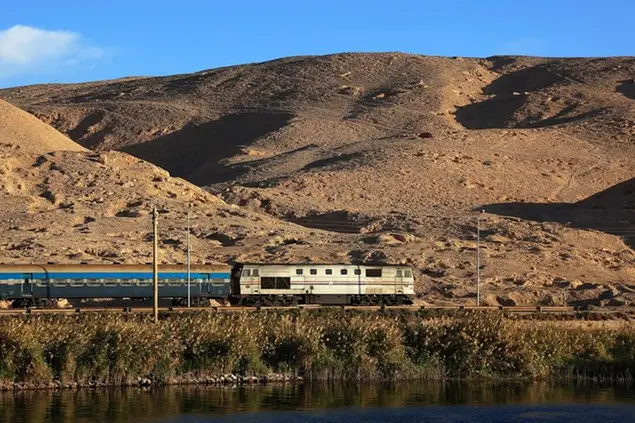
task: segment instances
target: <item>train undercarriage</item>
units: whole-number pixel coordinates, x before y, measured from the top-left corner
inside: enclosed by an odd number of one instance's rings
[[[23,298],[13,299],[11,302],[11,308],[17,309],[40,308],[57,308],[59,299],[55,298],[35,298],[29,297],[27,298]],[[191,307],[203,307],[211,305],[210,300],[213,298],[203,297],[192,297],[190,303]],[[147,303],[153,300],[150,298],[114,298],[109,301],[130,301],[134,303]],[[171,305],[175,307],[187,307],[187,298],[173,298],[171,301]],[[70,299],[71,301],[87,300],[91,301],[91,298],[84,298],[80,299]],[[227,302],[223,299],[215,299],[218,303],[223,304]],[[110,302],[106,301],[102,303],[108,307]]]
[[[413,304],[412,299],[406,295],[396,295],[343,295],[339,296],[299,295],[248,295],[232,296],[230,299],[230,305],[251,306],[290,306],[311,304],[324,305],[406,305]]]
[[[224,299],[213,299],[219,304],[224,305],[228,304],[234,306],[292,306],[313,304],[318,305],[358,305],[362,306],[401,305],[408,305],[414,303],[408,295],[393,295],[241,295],[231,296],[228,301]],[[11,308],[55,308],[58,304],[58,299],[52,298],[19,298],[12,301]],[[189,304],[194,307],[203,307],[210,306],[212,298],[206,297],[192,297]],[[187,298],[179,297],[171,299],[171,305],[175,307],[186,307],[188,303]],[[151,298],[125,298],[135,303],[150,302]]]

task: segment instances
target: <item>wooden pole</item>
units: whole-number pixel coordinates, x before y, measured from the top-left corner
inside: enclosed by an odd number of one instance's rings
[[[477,265],[476,263],[477,271],[477,296],[476,298],[477,306],[480,306],[480,214],[477,218]]]
[[[158,323],[158,213],[156,207],[153,207],[152,213],[153,225],[153,312],[154,324]]]
[[[186,257],[187,273],[187,307],[190,308],[191,306],[191,257],[190,222],[190,211],[192,204],[188,204],[187,217],[187,253]]]
[[[477,306],[480,306],[480,300],[481,294],[480,296],[481,269],[480,246],[481,219],[481,217],[485,212],[484,208],[477,217],[477,296],[476,300],[477,302]]]

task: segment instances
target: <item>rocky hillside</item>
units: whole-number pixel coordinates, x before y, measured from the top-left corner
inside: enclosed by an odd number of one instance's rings
[[[427,300],[465,302],[474,300],[476,219],[481,209],[484,242],[483,291],[488,303],[560,303],[562,296],[579,303],[625,304],[635,299],[635,219],[633,189],[635,174],[635,64],[634,58],[558,59],[499,57],[484,59],[443,58],[391,53],[298,57],[159,78],[136,78],[71,85],[43,85],[0,90],[0,97],[32,114],[95,153],[118,150],[153,163],[185,181],[180,182],[216,204],[204,224],[215,227],[215,238],[200,237],[196,250],[198,260],[228,260],[230,256],[264,260],[383,261],[411,263],[419,269],[418,289]],[[104,206],[90,213],[98,225],[110,219],[115,229],[141,224],[124,213],[129,200],[114,201],[104,198]],[[183,209],[189,199],[178,185],[170,188],[169,221],[174,230],[173,258],[179,259]],[[148,203],[155,193],[138,180],[152,181],[155,175],[139,168],[147,165],[114,153],[105,154],[135,163],[134,173],[121,172],[121,184],[137,179],[127,190]],[[130,248],[118,249],[114,240],[102,239],[113,260],[139,260],[136,245],[148,233],[128,235]],[[223,226],[218,206],[241,221]],[[85,192],[78,189],[63,196],[75,199]],[[235,233],[232,224],[251,229]],[[62,225],[63,234],[76,230]],[[35,182],[49,173],[33,175]],[[76,163],[78,173],[86,164]]]

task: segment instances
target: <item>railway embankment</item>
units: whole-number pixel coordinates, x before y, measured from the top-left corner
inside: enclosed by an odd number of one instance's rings
[[[448,314],[411,313],[401,311],[379,312],[331,309],[316,310],[262,311],[229,314],[206,312],[164,315],[158,324],[152,324],[148,315],[109,314],[21,316],[0,318],[0,387],[4,389],[59,388],[169,384],[258,383],[269,381],[319,380],[478,379],[576,379],[632,382],[635,371],[635,328],[627,321],[594,322],[585,320],[549,321],[512,319],[498,313],[461,311]]]

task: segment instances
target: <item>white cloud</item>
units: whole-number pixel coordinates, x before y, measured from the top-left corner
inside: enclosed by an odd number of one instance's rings
[[[49,31],[28,26],[17,25],[0,31],[0,76],[14,76],[23,74],[46,73],[62,66],[72,66],[88,60],[96,60],[103,56],[103,50],[97,47],[86,45],[79,34],[69,31]]]

